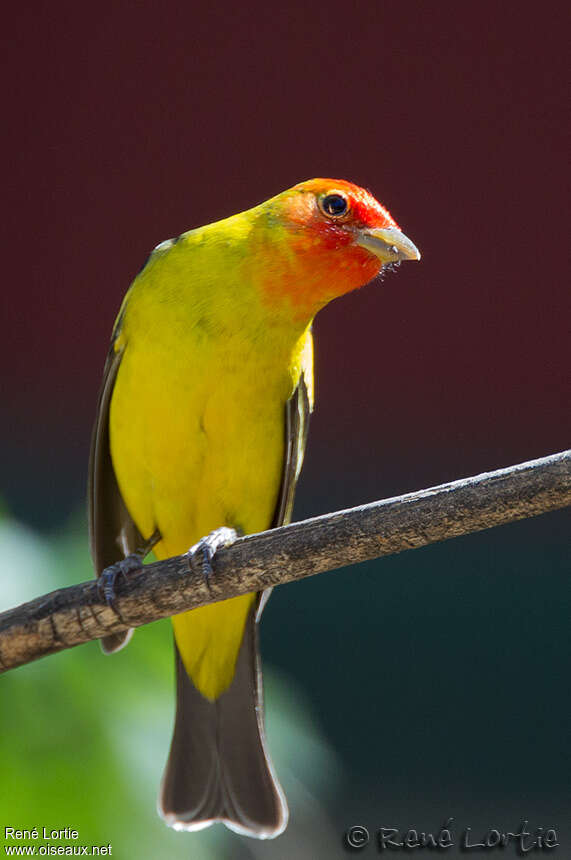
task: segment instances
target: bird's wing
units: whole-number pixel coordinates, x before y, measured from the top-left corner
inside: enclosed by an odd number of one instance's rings
[[[285,456],[279,495],[271,527],[274,528],[288,523],[291,519],[296,485],[302,467],[308,435],[310,414],[313,408],[313,342],[311,332],[308,333],[299,382],[291,398],[287,401],[285,409]],[[255,620],[258,620],[269,598],[272,588],[265,590],[259,594]]]
[[[272,528],[280,526],[290,521],[293,507],[295,489],[303,461],[308,432],[310,411],[310,404],[308,390],[303,373],[293,395],[286,403],[285,415],[286,453],[278,502],[272,523]]]
[[[313,404],[313,361],[312,334],[308,332],[299,382],[292,396],[286,403],[285,416],[285,432],[286,444],[283,473],[278,501],[272,523],[272,528],[280,526],[289,522],[291,518],[296,484],[302,467],[309,427],[309,419]]]
[[[88,480],[88,517],[90,548],[96,574],[99,578],[104,569],[131,553],[144,551],[145,542],[129,513],[120,492],[112,462],[109,441],[109,409],[114,386],[124,350],[115,351],[115,343],[120,330],[121,318],[117,322],[105,365],[96,418],[91,441]],[[133,631],[129,630],[104,637],[101,642],[104,653],[112,653],[127,644]]]
[[[109,409],[114,386],[124,350],[115,351],[114,344],[118,334],[118,324],[106,361],[91,444],[88,485],[88,513],[90,544],[92,557],[97,576],[108,566],[116,562],[129,553],[143,549],[145,542],[128,512],[119,489],[111,457],[109,439]]]

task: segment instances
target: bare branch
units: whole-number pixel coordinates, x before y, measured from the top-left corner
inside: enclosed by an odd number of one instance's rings
[[[544,458],[405,495],[329,514],[239,539],[215,554],[215,575],[206,582],[197,563],[192,568],[187,554],[144,566],[144,570],[118,582],[116,611],[102,602],[95,581],[64,588],[0,614],[0,671],[5,671],[38,658],[129,627],[135,627],[215,601],[258,590],[348,565],[455,537],[565,507],[571,503],[571,450]]]

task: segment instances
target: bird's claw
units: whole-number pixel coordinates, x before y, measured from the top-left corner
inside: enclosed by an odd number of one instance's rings
[[[103,570],[98,581],[98,589],[101,596],[109,606],[113,607],[116,596],[115,587],[117,580],[141,569],[143,565],[141,557],[136,554],[130,554],[123,559],[111,565]]]
[[[233,528],[225,527],[220,527],[201,539],[189,549],[188,554],[190,567],[195,571],[197,562],[200,562],[200,569],[207,585],[214,571],[212,562],[217,551],[222,548],[231,545],[238,537],[238,533]]]

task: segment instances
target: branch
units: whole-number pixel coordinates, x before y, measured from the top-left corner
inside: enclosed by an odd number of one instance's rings
[[[571,504],[571,449],[551,456],[412,493],[337,512],[238,539],[235,543],[218,551],[214,559],[215,573],[207,582],[197,564],[192,567],[187,554],[146,565],[144,569],[118,582],[115,609],[102,602],[95,580],[62,589],[0,614],[0,672],[58,651],[132,627],[140,626],[211,602],[270,587],[326,571],[552,511]]]

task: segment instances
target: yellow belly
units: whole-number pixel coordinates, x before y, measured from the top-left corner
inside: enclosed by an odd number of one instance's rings
[[[294,385],[289,369],[261,366],[258,361],[235,363],[225,350],[194,349],[188,341],[183,345],[175,339],[163,344],[143,337],[126,344],[116,382],[110,409],[110,440],[113,463],[120,489],[128,509],[144,538],[158,528],[162,537],[155,550],[158,559],[179,554],[213,530],[226,524],[248,534],[271,526],[281,480],[284,451],[284,407]],[[209,699],[216,699],[231,682],[249,608],[256,597],[252,594],[200,608],[172,618],[176,641],[186,669],[196,687]],[[189,356],[200,355],[199,365]]]

